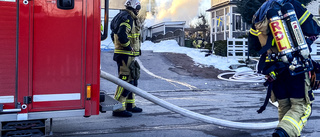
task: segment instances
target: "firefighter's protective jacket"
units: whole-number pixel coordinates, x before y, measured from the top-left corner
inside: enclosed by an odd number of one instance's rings
[[[193,46],[196,48],[200,48],[204,47],[205,43],[203,42],[205,42],[202,38],[198,38],[193,41]]]
[[[141,46],[140,37],[140,30],[141,24],[138,19],[136,15],[130,10],[125,9],[120,11],[114,18],[111,23],[111,31],[112,29],[111,37],[115,46],[115,50],[114,51],[115,55],[120,55],[137,56],[141,55],[140,46]]]

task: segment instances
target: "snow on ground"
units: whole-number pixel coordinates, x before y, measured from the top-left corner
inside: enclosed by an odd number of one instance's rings
[[[154,43],[150,41],[145,41],[141,46],[141,50],[151,50],[154,52],[165,52],[180,53],[185,54],[192,58],[196,64],[200,64],[206,66],[213,66],[218,69],[223,70],[232,70],[228,67],[231,65],[246,65],[242,63],[240,63],[235,59],[230,59],[230,58],[213,55],[211,55],[207,57],[205,57],[206,52],[200,52],[200,49],[191,48],[183,47],[179,46],[177,42],[174,40],[166,40],[168,41],[163,41],[159,43]],[[114,46],[112,42],[107,40],[106,41],[102,41],[101,46],[101,50],[103,51],[114,50]],[[247,71],[252,69],[245,67],[243,67],[232,71]]]
[[[232,70],[228,67],[231,65],[235,65],[240,64],[236,59],[230,59],[230,58],[213,55],[211,55],[207,57],[205,57],[206,52],[200,52],[200,49],[190,48],[184,47],[180,47],[176,41],[174,40],[166,40],[168,41],[163,41],[159,43],[152,43],[151,41],[147,41],[143,43],[142,42],[141,49],[144,50],[151,50],[154,52],[165,52],[180,53],[185,54],[192,58],[193,59],[195,63],[200,64],[207,66],[213,66],[218,69],[223,70]],[[244,67],[246,68],[240,68],[234,71],[241,71],[252,70],[249,68]]]
[[[107,39],[103,41],[101,41],[101,51],[105,51],[114,50],[114,45],[110,37],[110,40],[108,36],[108,39]]]

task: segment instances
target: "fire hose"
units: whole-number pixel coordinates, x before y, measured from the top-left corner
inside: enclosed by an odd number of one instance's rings
[[[101,71],[101,73],[100,77],[121,86],[130,91],[142,97],[143,98],[148,100],[164,108],[182,115],[190,118],[202,121],[207,123],[214,124],[220,126],[233,128],[242,129],[252,129],[256,130],[267,129],[272,129],[277,127],[278,121],[263,123],[249,123],[237,122],[226,120],[211,117],[194,112],[180,107],[165,101],[147,92],[128,83],[110,74],[103,71]]]
[[[219,74],[217,77],[222,80],[233,82],[243,82],[258,83],[262,83],[266,82],[265,75],[257,73],[256,72],[252,70],[252,71],[235,72],[228,72]],[[313,90],[314,95],[315,94],[319,94],[320,93],[320,89],[316,90]],[[228,75],[233,75],[228,78],[224,77]]]
[[[247,82],[258,83],[262,83],[266,81],[265,76],[261,74],[257,73],[254,71],[244,71],[242,72],[230,72],[222,73],[217,76],[219,79],[228,81],[237,82]],[[225,75],[232,75],[231,77],[227,78],[223,77]]]

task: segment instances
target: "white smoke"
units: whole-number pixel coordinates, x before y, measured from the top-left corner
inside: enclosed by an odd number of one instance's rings
[[[145,22],[145,26],[149,26],[166,21],[186,21],[186,25],[189,26],[190,23],[196,23],[198,15],[199,15],[204,13],[209,14],[205,11],[211,7],[211,1],[209,0],[156,0],[157,7],[155,7],[156,11],[155,15],[148,14]]]

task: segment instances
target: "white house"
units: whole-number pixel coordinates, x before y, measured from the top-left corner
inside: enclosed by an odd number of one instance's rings
[[[231,38],[235,37],[236,38],[246,34],[250,28],[250,26],[242,21],[241,15],[240,14],[236,12],[237,8],[236,4],[238,0],[211,0],[211,8],[207,10],[207,11],[211,13],[210,25],[211,31],[211,42],[213,41],[222,40],[226,40],[227,38]]]
[[[219,40],[225,40],[228,38],[236,38],[243,35],[247,34],[251,26],[248,24],[243,22],[240,14],[236,12],[237,8],[236,4],[238,0],[211,0],[211,8],[207,10],[207,11],[211,13],[210,25],[211,31],[210,30],[211,36],[211,42]],[[314,16],[320,20],[319,11],[320,0],[316,0],[308,4],[307,8]]]

